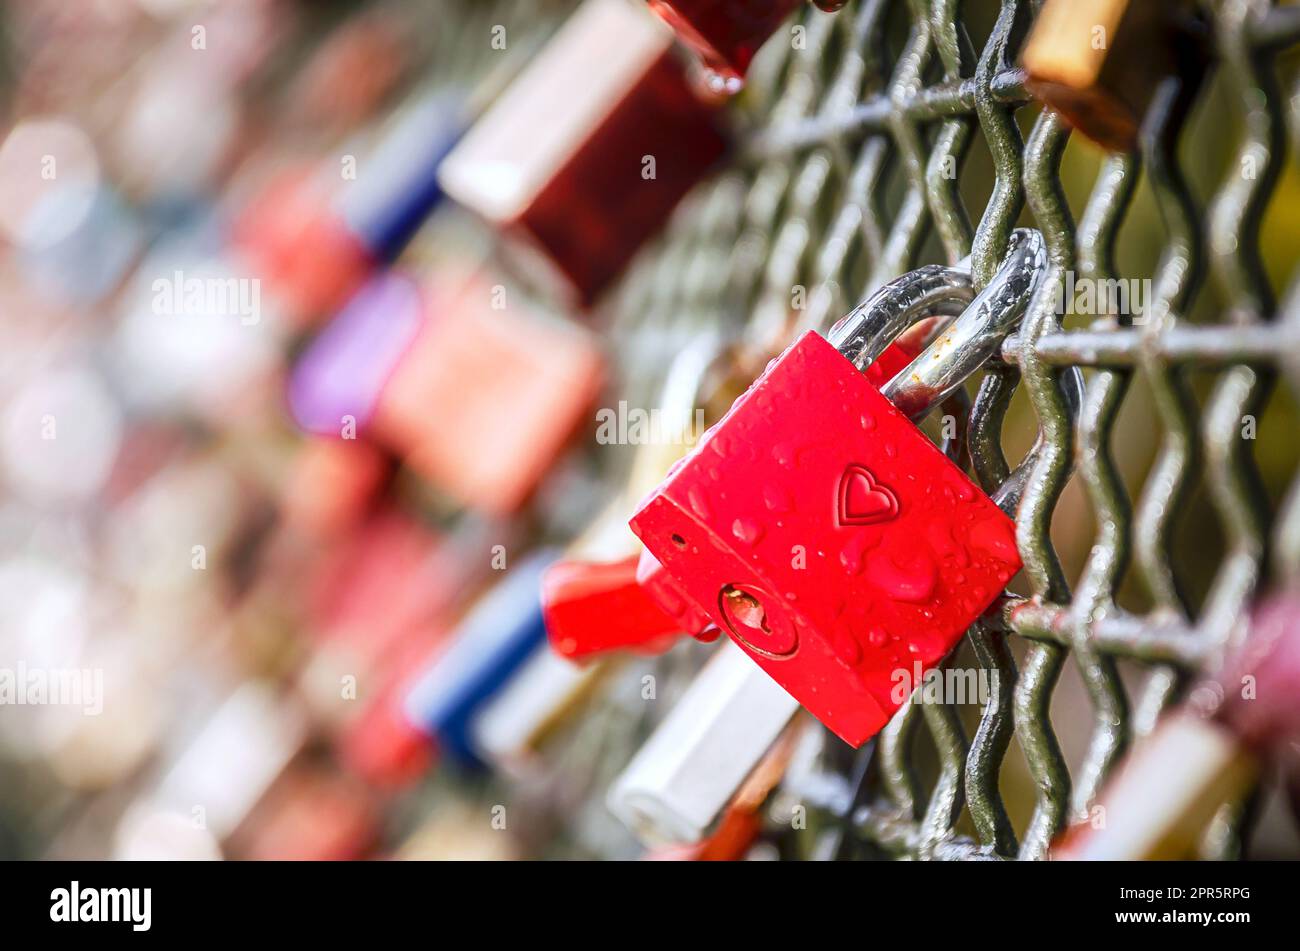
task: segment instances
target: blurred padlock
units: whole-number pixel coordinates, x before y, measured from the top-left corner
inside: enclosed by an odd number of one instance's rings
[[[831,331],[839,349],[811,330],[774,362],[635,515],[631,526],[689,596],[760,665],[835,733],[856,747],[875,734],[900,705],[896,674],[919,661],[926,669],[940,662],[1020,567],[1013,522],[913,424],[987,361],[1022,316],[1045,260],[1041,235],[1023,229],[1016,232],[997,278],[972,302],[969,277],[960,269],[922,268],[882,288]],[[900,331],[924,317],[961,310],[961,316],[923,353],[878,391],[862,372]]]
[[[217,840],[223,840],[234,832],[302,748],[307,738],[307,720],[299,706],[281,699],[266,686],[250,681],[233,692],[212,714],[165,773],[152,800],[157,806],[203,822]]]
[[[414,683],[411,677],[397,679],[392,686],[382,689],[380,696],[349,723],[337,742],[340,761],[348,771],[380,789],[401,790],[417,782],[429,769],[435,759],[435,751],[424,732],[411,721],[406,712],[405,699]]]
[[[279,172],[255,194],[233,225],[233,241],[236,254],[263,279],[285,316],[295,323],[308,324],[336,310],[363,281],[375,264],[364,246],[331,209],[331,204],[343,187],[336,170],[299,166]]]
[[[1159,84],[1168,77],[1182,77],[1195,84],[1205,69],[1204,47],[1188,4],[1179,0],[1048,0],[1040,10],[1022,56],[1028,90],[1090,138],[1107,148],[1124,151],[1136,149],[1138,130]]]
[[[509,513],[523,504],[566,446],[602,385],[602,358],[596,340],[582,328],[539,312],[517,292],[481,273],[464,280],[445,272],[440,286],[431,287],[425,321],[383,387],[374,416],[375,435],[416,471],[463,504],[492,513]]]
[[[498,100],[469,131],[442,164],[439,177],[447,193],[517,239],[508,246],[522,266],[566,296],[589,304],[625,266],[639,246],[662,225],[670,211],[726,149],[715,108],[696,98],[672,47],[672,33],[647,12],[621,0],[587,0]]]
[[[328,438],[307,438],[295,454],[280,503],[285,523],[293,529],[317,537],[338,537],[355,529],[365,518],[391,477],[393,466],[389,456],[368,441]]]
[[[653,849],[643,858],[651,860],[696,861],[735,861],[745,859],[760,835],[764,825],[763,809],[772,793],[783,780],[797,748],[805,725],[810,722],[806,717],[795,716],[737,791],[723,811],[713,830],[699,842]]]
[[[474,721],[490,701],[514,676],[543,644],[546,635],[538,595],[542,573],[559,552],[539,549],[505,570],[502,578],[466,614],[446,644],[419,675],[404,704],[409,719],[430,738],[438,751],[448,753],[465,765],[483,766],[482,752],[474,741]]]
[[[296,766],[286,771],[258,805],[238,834],[231,850],[233,856],[252,861],[349,861],[364,858],[379,836],[378,817],[373,799],[354,781],[319,768]]]
[[[597,663],[578,666],[568,662],[551,651],[543,649],[531,655],[516,675],[485,708],[474,724],[473,737],[476,748],[495,766],[517,777],[524,778],[540,765],[543,747],[597,690],[613,665]]]
[[[1227,660],[1218,674],[1193,689],[1187,702],[1162,717],[1152,734],[1138,741],[1087,814],[1052,849],[1051,858],[1061,860],[1177,860],[1195,857],[1197,845],[1222,807],[1245,798],[1260,779],[1266,764],[1276,769],[1288,787],[1294,812],[1300,816],[1300,597],[1293,592],[1270,599],[1255,612],[1242,648]]]
[[[235,244],[266,279],[289,316],[300,322],[311,322],[338,309],[375,269],[394,261],[443,198],[436,171],[457,138],[462,121],[458,106],[444,97],[428,95],[407,106],[383,133],[374,148],[359,158],[346,154],[339,164],[332,160],[319,166],[299,166],[280,173],[251,201],[235,226]]]
[[[801,6],[801,0],[649,0],[649,6],[674,29],[680,39],[699,55],[709,73],[710,85],[719,91],[736,92],[742,87],[744,76],[757,50],[795,9]]]
[[[697,842],[773,745],[796,711],[799,703],[749,660],[734,644],[724,642],[609,790],[608,808],[648,844]]]
[[[312,434],[351,440],[366,432],[387,382],[424,323],[424,302],[415,281],[398,271],[381,271],[364,284],[308,347],[295,365],[288,389],[288,405],[297,424]]]

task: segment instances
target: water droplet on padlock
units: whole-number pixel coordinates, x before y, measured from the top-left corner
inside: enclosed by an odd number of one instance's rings
[[[892,442],[886,442],[883,447],[884,452],[887,457],[892,459],[897,457],[897,446]],[[912,478],[915,478],[913,474]]]
[[[872,582],[885,592],[898,600],[916,603],[927,601],[932,596],[937,578],[937,571],[934,562],[923,554],[915,551],[892,556],[885,552],[875,552],[868,559],[868,569]]]
[[[792,504],[789,490],[780,485],[769,483],[763,487],[762,492],[764,503],[768,510],[775,512],[789,512]]]
[[[868,548],[865,533],[858,532],[854,535],[842,549],[839,556],[840,562],[845,571],[852,576],[858,576],[862,573],[864,555]]]
[[[760,523],[750,519],[737,519],[733,522],[732,529],[733,535],[742,542],[749,545],[757,544],[764,535],[764,530]]]
[[[970,528],[968,536],[969,542],[972,546],[999,559],[1005,560],[1014,558],[1017,550],[1011,525],[1003,518],[990,518],[977,523]]]
[[[861,661],[862,655],[861,645],[853,635],[846,629],[842,627],[836,629],[833,638],[833,648],[836,655],[841,661],[850,666],[855,665]]]
[[[881,648],[887,643],[889,639],[885,631],[879,627],[871,627],[867,633],[867,640],[870,645],[877,648]]]
[[[792,443],[786,441],[774,445],[772,449],[772,456],[778,464],[786,468],[793,468],[797,460],[797,451]]]
[[[876,425],[874,418],[868,414],[862,414],[860,417],[860,425],[863,430],[869,432],[875,429]]]
[[[700,486],[691,486],[687,494],[688,501],[692,510],[699,518],[707,520],[710,516],[710,512],[705,495]]]

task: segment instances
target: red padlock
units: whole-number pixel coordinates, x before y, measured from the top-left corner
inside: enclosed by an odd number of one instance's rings
[[[614,279],[645,240],[661,226],[677,203],[724,153],[726,146],[718,106],[697,96],[676,53],[671,32],[646,11],[621,0],[586,0],[540,53],[464,137],[441,165],[439,179],[447,194],[503,230],[511,239],[502,248],[521,266],[565,296],[588,305]]]
[[[550,641],[557,653],[574,660],[623,649],[658,654],[670,648],[684,633],[708,643],[721,635],[710,617],[671,576],[647,549],[618,559],[569,558],[552,565],[543,579],[542,604]],[[686,419],[693,414],[702,378],[729,354],[716,352],[716,342],[702,337],[700,344],[715,351],[712,357],[705,355],[699,345],[683,351],[667,379],[660,407],[672,419]],[[625,514],[646,494],[647,486],[662,478],[674,453],[643,452],[638,458],[630,491],[612,506],[623,534]],[[918,326],[922,334],[909,334],[889,346],[867,369],[867,379],[879,387],[919,354],[927,327]]]
[[[855,747],[877,733],[912,691],[898,695],[898,673],[937,665],[1020,567],[1013,522],[912,424],[994,355],[1002,339],[1020,320],[1046,259],[1040,235],[1024,229],[1014,233],[1010,251],[997,277],[927,351],[878,391],[860,370],[915,316],[970,299],[969,278],[943,267],[922,268],[883,288],[831,331],[838,348],[814,332],[805,333],[769,367],[632,519],[632,528],[688,595],[770,675],[835,733]]]
[[[542,598],[545,621],[553,648],[564,657],[577,658],[621,648],[634,648],[658,654],[678,639],[680,629],[676,619],[663,611],[636,582],[638,557],[633,556],[616,562],[598,563],[562,560],[551,566],[543,580]]]
[[[693,635],[702,640],[711,641],[720,633],[707,612],[699,607],[648,549],[643,549],[639,557],[635,574],[635,581],[638,587],[663,613],[672,618],[677,630]]]
[[[739,92],[745,74],[757,50],[800,4],[802,0],[649,0],[649,6],[674,29],[680,39],[698,53],[720,91]]]

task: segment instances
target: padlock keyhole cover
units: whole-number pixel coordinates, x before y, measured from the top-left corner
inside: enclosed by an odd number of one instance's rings
[[[728,584],[720,590],[718,600],[719,610],[731,633],[746,646],[755,652],[774,659],[786,659],[794,655],[798,646],[798,636],[792,623],[784,612],[767,610],[773,599],[767,593],[752,585]]]

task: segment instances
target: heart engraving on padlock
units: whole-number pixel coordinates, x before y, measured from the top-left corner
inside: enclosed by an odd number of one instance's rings
[[[840,480],[838,492],[837,523],[841,526],[859,526],[883,523],[893,519],[899,514],[899,503],[895,493],[876,479],[869,469],[859,464],[851,464],[845,470]]]

